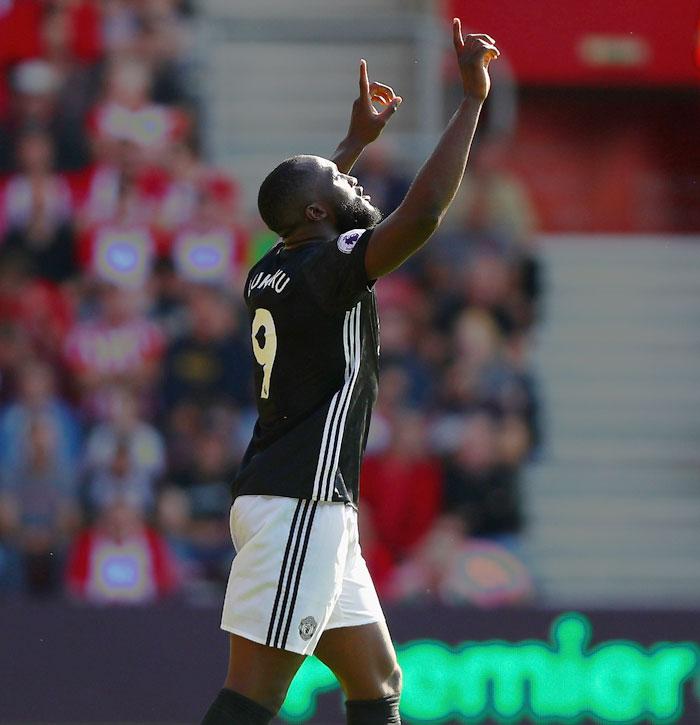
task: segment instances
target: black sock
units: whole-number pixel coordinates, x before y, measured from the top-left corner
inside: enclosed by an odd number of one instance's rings
[[[362,700],[346,701],[346,721],[348,725],[400,725],[399,705],[400,695],[392,695],[376,700]]]
[[[230,689],[222,689],[217,696],[201,722],[201,725],[267,725],[275,715],[258,703]]]

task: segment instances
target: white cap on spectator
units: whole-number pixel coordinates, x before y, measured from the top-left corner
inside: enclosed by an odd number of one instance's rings
[[[53,92],[57,89],[58,83],[58,77],[52,65],[44,60],[37,59],[23,62],[16,67],[13,77],[13,85],[16,91],[24,94],[33,95],[39,95]]]

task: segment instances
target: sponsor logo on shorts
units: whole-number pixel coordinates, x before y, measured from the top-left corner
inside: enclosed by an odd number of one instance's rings
[[[310,640],[316,630],[317,626],[317,623],[313,616],[309,616],[302,619],[299,626],[299,634],[302,639],[306,641]]]

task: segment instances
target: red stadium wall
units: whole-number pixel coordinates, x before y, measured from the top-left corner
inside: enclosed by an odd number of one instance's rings
[[[509,59],[520,82],[530,84],[585,85],[692,85],[700,81],[700,66],[698,62],[700,7],[699,0],[674,0],[668,4],[648,0],[566,0],[535,0],[531,2],[513,2],[506,0],[449,0],[444,7],[448,17],[459,16],[468,31],[488,32],[498,40],[499,46]]]

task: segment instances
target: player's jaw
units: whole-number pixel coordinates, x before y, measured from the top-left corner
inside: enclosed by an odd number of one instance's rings
[[[362,194],[362,186],[356,186],[351,193],[336,196],[334,205],[335,227],[340,234],[350,230],[371,228],[377,225],[382,219],[382,212],[370,202],[368,196]]]

